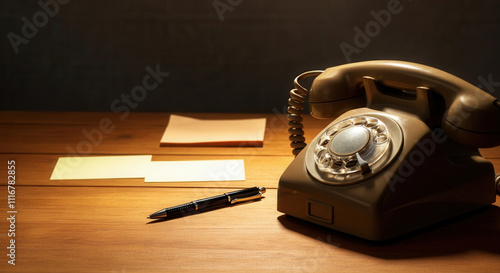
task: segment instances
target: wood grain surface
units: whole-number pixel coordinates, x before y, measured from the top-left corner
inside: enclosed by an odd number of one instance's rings
[[[120,120],[111,113],[72,113],[0,112],[0,163],[5,171],[8,160],[16,160],[15,225],[15,242],[16,266],[8,264],[9,228],[7,175],[6,170],[0,181],[0,203],[3,211],[0,223],[0,272],[277,272],[498,272],[500,265],[500,198],[491,206],[388,242],[374,243],[286,216],[276,210],[278,180],[284,170],[292,160],[285,126],[281,117],[273,114],[189,114],[198,118],[240,118],[267,117],[268,123],[264,148],[185,148],[159,147],[159,140],[168,121],[168,113],[132,113],[126,120]],[[75,146],[85,138],[81,131],[99,128],[99,122],[105,118],[113,120],[116,127],[113,132],[103,135],[103,139],[89,155],[153,154],[153,160],[245,159],[246,181],[211,182],[145,183],[140,179],[80,180],[49,181],[51,173],[58,156],[67,156],[66,145]],[[263,185],[268,189],[263,200],[233,206],[167,221],[149,221],[146,216],[160,209],[240,188]],[[307,134],[311,138],[330,122],[306,117],[305,122]],[[481,150],[482,154],[494,163],[496,172],[500,174],[500,147]]]

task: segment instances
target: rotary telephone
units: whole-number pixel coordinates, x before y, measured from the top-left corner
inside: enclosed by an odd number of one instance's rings
[[[290,93],[288,113],[291,146],[296,157],[280,178],[278,190],[278,210],[288,215],[370,240],[379,241],[393,238],[493,203],[499,190],[500,176],[495,174],[493,165],[481,156],[477,147],[492,147],[500,145],[500,103],[496,98],[463,80],[444,71],[420,64],[398,61],[368,61],[331,67],[323,71],[312,71],[301,74],[294,81],[295,88]],[[301,118],[307,95],[310,112],[315,118],[336,118],[306,146]],[[309,92],[299,84],[302,79],[316,75]]]

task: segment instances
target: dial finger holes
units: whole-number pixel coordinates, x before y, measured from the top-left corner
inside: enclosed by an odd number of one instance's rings
[[[362,117],[358,117],[353,120],[353,124],[356,126],[361,126],[367,123],[367,122],[366,118]]]
[[[373,116],[369,115],[354,115],[331,123],[313,142],[315,146],[307,148],[307,155],[315,160],[306,160],[307,171],[317,180],[329,184],[342,185],[356,183],[368,178],[381,171],[396,155],[401,146],[402,140],[401,130],[398,124],[388,117],[374,113]]]
[[[327,135],[323,135],[320,140],[319,143],[320,146],[326,146],[330,140],[330,137]]]
[[[338,132],[338,126],[336,125],[334,126],[333,126],[328,129],[327,130],[325,134],[328,136],[332,137],[334,135]]]
[[[378,124],[378,120],[373,118],[369,119],[368,119],[365,125],[365,127],[370,128],[371,128],[377,125]]]
[[[330,166],[332,159],[330,154],[327,153],[325,154],[324,155],[320,157],[319,162],[319,163],[325,167],[326,167]]]
[[[326,153],[323,152],[322,155],[316,160],[318,168],[321,170],[325,172],[331,172],[333,171],[332,166],[332,161],[333,159],[330,154]]]
[[[317,146],[315,150],[315,153],[318,157],[319,156],[323,155],[321,154],[327,151],[326,150],[327,148],[323,146]]]
[[[364,175],[363,166],[373,167],[390,147],[391,140],[389,133],[390,129],[383,120],[374,117],[366,116],[354,116],[332,124],[317,138],[315,147],[313,152],[314,156],[315,168],[319,173],[337,181],[345,179],[354,179],[354,177]],[[356,157],[357,153],[365,162],[358,162]]]
[[[386,126],[385,126],[381,124],[378,125],[373,128],[375,134],[378,134],[383,133],[387,130]]]
[[[345,163],[341,160],[335,160],[332,165],[333,168],[342,168],[344,164]]]
[[[348,127],[353,125],[351,124],[353,124],[351,120],[346,120],[338,124],[338,128],[341,129],[347,128]]]
[[[387,135],[385,134],[379,134],[375,136],[374,141],[375,143],[380,144],[385,143],[388,139]]]
[[[352,168],[356,167],[356,166],[358,163],[358,161],[354,159],[347,161],[345,165],[347,169],[348,168]]]

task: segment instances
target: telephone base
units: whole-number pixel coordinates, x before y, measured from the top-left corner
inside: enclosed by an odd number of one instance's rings
[[[308,171],[306,165],[307,149],[313,149],[314,145],[308,145],[293,161],[280,178],[278,190],[278,210],[290,216],[369,240],[380,241],[391,239],[402,235],[466,213],[491,204],[495,202],[495,177],[493,165],[481,156],[476,148],[459,144],[449,139],[441,143],[433,142],[435,146],[432,153],[427,153],[424,159],[410,166],[404,162],[415,162],[417,151],[423,147],[417,143],[426,143],[434,137],[432,131],[422,122],[416,119],[401,116],[395,118],[401,124],[412,125],[402,128],[405,146],[401,148],[398,157],[379,173],[358,182],[344,185],[329,184],[314,178]],[[358,112],[353,110],[338,118],[339,120]],[[315,143],[316,138],[310,143]]]

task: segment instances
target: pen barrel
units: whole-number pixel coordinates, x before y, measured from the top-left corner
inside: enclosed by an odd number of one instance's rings
[[[244,190],[239,190],[227,193],[226,193],[230,198],[230,200],[236,199],[249,197],[250,196],[258,195],[261,189],[258,187],[251,187],[253,188],[242,189]]]
[[[244,198],[250,196],[255,195],[259,193],[260,189],[259,187],[249,188],[235,191],[216,196],[193,201],[198,207],[198,210],[202,209],[206,209],[220,206],[230,204],[233,199],[238,198]]]
[[[192,202],[184,204],[180,205],[179,205],[165,209],[166,216],[169,217],[183,216],[191,213],[197,210],[196,204],[195,204]]]
[[[211,208],[228,204],[229,203],[229,199],[227,195],[223,194],[224,195],[213,196],[215,197],[210,197],[198,200],[191,202],[196,205],[198,210],[202,210],[204,209]]]

